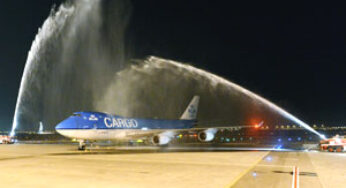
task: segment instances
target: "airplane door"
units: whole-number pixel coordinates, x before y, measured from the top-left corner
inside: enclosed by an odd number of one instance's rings
[[[96,139],[99,137],[97,127],[97,122],[93,122],[92,125],[91,129],[92,129],[91,133],[93,138]]]

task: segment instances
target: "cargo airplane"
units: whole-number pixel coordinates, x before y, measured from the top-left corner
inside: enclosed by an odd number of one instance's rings
[[[130,118],[98,112],[76,112],[71,116],[60,123],[55,127],[56,131],[60,134],[67,137],[77,139],[79,142],[78,150],[85,150],[85,141],[108,140],[127,140],[139,138],[150,138],[150,141],[155,145],[167,145],[174,136],[180,132],[187,131],[194,131],[198,132],[197,136],[199,141],[204,142],[212,141],[213,140],[218,129],[231,128],[229,127],[225,127],[199,128],[195,127],[197,122],[197,112],[199,100],[199,96],[194,96],[193,98],[179,120],[148,119],[136,118]]]

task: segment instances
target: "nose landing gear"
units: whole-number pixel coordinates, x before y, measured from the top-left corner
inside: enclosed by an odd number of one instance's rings
[[[84,151],[86,148],[86,142],[85,144],[84,140],[80,140],[79,143],[78,150]]]

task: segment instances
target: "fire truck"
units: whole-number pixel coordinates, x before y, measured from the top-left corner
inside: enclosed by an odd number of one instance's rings
[[[344,136],[342,136],[336,135],[336,136],[331,138],[325,139],[321,141],[320,142],[320,149],[321,151],[338,152],[342,152],[346,150],[346,140]]]
[[[0,135],[0,144],[13,144],[14,143],[14,139],[10,136],[6,135]]]

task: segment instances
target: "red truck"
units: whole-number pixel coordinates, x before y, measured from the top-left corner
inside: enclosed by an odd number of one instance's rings
[[[331,138],[325,139],[321,141],[320,142],[320,149],[321,151],[338,152],[342,152],[346,150],[346,140],[344,136],[342,136],[336,135],[336,136]]]
[[[13,144],[14,143],[14,139],[10,136],[6,135],[0,135],[0,144]]]

